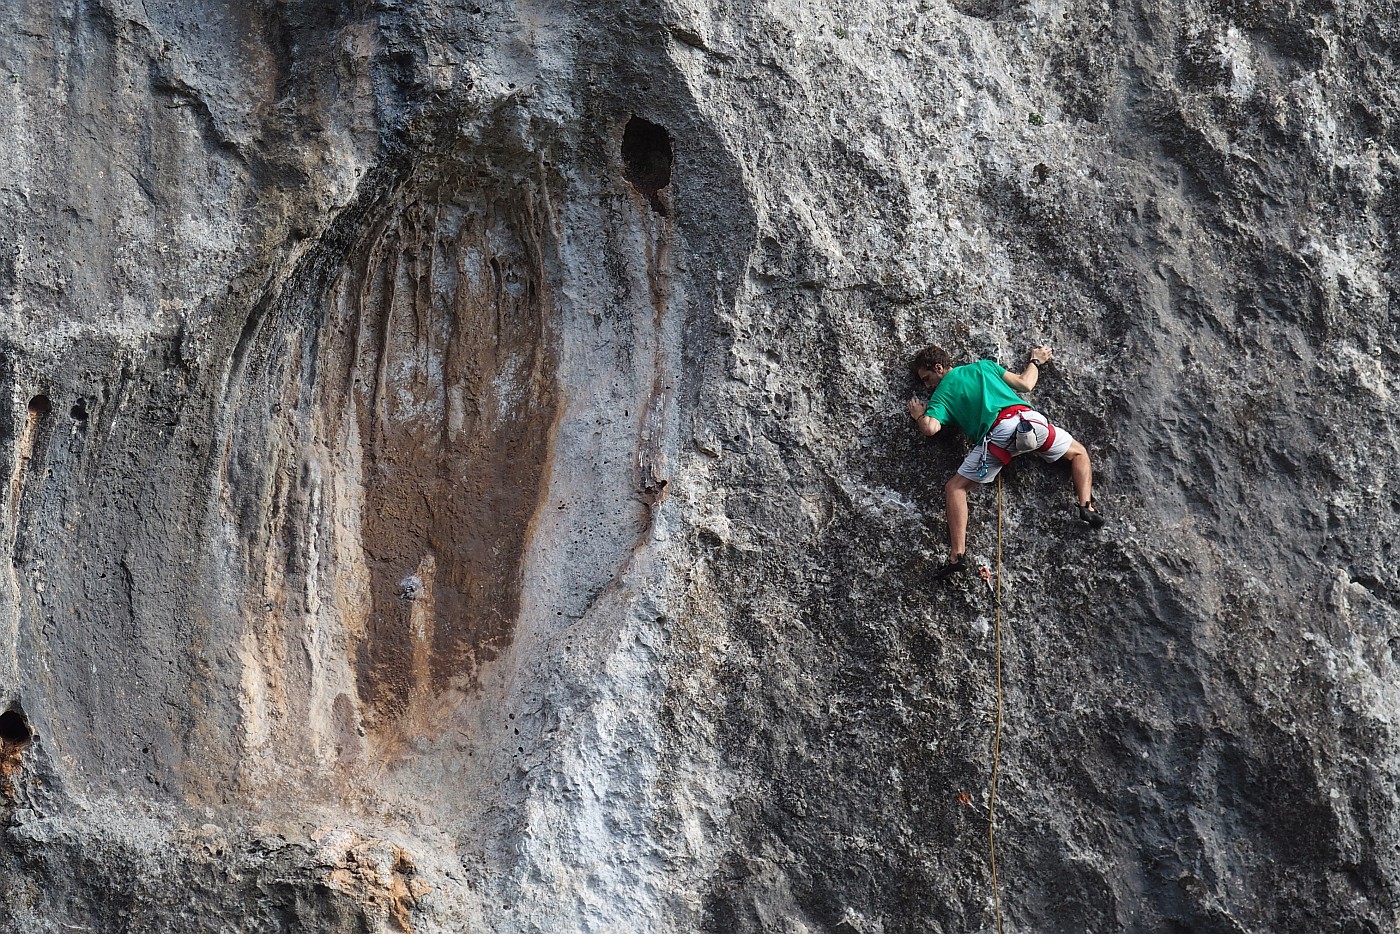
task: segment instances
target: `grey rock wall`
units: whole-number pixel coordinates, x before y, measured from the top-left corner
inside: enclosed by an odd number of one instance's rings
[[[0,568],[0,929],[7,931],[664,931],[907,932],[996,930],[985,835],[996,675],[996,602],[981,581],[931,582],[945,549],[940,488],[963,452],[960,439],[921,440],[904,415],[907,357],[928,342],[1018,367],[1033,341],[1057,348],[1033,400],[1090,447],[1107,529],[1076,528],[1064,468],[1016,464],[1002,488],[1004,714],[997,801],[1001,920],[1006,931],[1383,932],[1400,925],[1397,719],[1397,434],[1395,15],[1360,3],[852,2],[358,3],[13,3],[0,14],[0,472]],[[971,552],[996,562],[996,493],[973,497]]]

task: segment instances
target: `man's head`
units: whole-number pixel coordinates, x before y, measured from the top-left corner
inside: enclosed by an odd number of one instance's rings
[[[918,352],[910,363],[911,373],[929,390],[935,390],[943,376],[953,367],[953,362],[949,354],[940,347],[931,345]]]

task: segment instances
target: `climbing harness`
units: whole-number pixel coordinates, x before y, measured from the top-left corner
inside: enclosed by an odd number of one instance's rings
[[[1013,457],[1019,454],[1048,450],[1054,442],[1055,428],[1046,420],[1037,421],[1025,415],[1034,411],[1027,405],[1013,405],[1001,411],[988,429],[981,443],[981,456],[978,466],[978,479],[984,479],[990,468],[989,456],[997,459],[1003,467],[1009,464]],[[1002,422],[1014,417],[1020,418],[1015,431],[1004,446],[991,441],[992,433]]]
[[[996,602],[995,619],[995,649],[996,683],[995,724],[992,747],[992,766],[988,812],[988,837],[990,866],[997,934],[1001,934],[1002,925],[996,864],[995,829],[995,810],[1002,717],[1001,608],[1002,550],[1002,488],[1000,474],[997,478],[997,519],[995,593]]]
[[[1002,410],[997,416],[989,427],[981,442],[982,453],[978,468],[978,479],[984,479],[989,469],[988,455],[994,451],[994,455],[1003,467],[1010,462],[1011,456],[1007,451],[991,442],[991,434],[1001,422],[1026,411],[1030,411],[1030,407],[1023,405],[1014,405]]]

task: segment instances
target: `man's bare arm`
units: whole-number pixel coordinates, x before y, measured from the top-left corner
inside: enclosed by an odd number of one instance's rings
[[[909,414],[914,420],[917,428],[921,434],[930,437],[935,435],[941,430],[942,424],[936,419],[925,414],[926,404],[917,398],[911,398],[909,402]]]
[[[1019,392],[1029,392],[1033,390],[1038,381],[1040,373],[1040,366],[1049,362],[1052,357],[1051,347],[1046,346],[1036,346],[1030,350],[1030,361],[1021,373],[1003,372],[1002,377],[1007,384]]]

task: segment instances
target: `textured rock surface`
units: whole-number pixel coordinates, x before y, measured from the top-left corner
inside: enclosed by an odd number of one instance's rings
[[[993,605],[981,583],[930,585],[943,545],[940,487],[961,447],[920,441],[903,414],[906,357],[927,341],[1016,364],[1030,341],[1052,341],[1059,355],[1034,397],[1094,452],[1109,529],[1086,537],[1071,525],[1062,470],[1017,466],[1005,483],[1005,706],[998,857],[1006,928],[1023,931],[1393,931],[1400,922],[1399,582],[1396,404],[1396,18],[1359,3],[851,2],[396,3],[63,1],[9,4],[1,14],[0,467],[9,479],[0,532],[10,556],[0,580],[0,916],[5,931],[971,931],[993,927],[984,842],[994,677]],[[994,555],[994,502],[973,500],[972,550]]]

